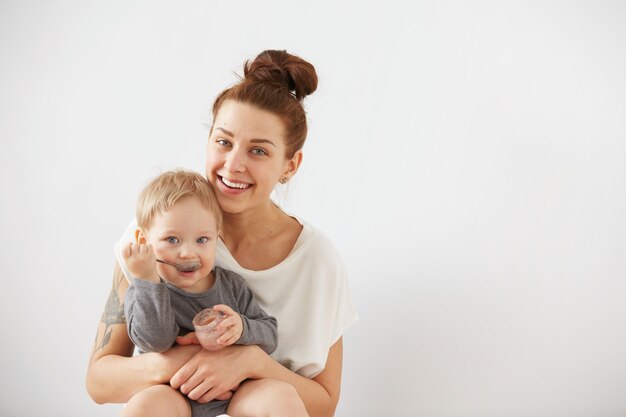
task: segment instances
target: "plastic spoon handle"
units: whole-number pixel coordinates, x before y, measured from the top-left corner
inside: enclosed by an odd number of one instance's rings
[[[157,259],[157,263],[158,262],[169,265],[175,267],[178,271],[183,272],[192,272],[198,270],[200,267],[200,263],[195,261],[187,262],[188,263],[178,264],[173,262]]]

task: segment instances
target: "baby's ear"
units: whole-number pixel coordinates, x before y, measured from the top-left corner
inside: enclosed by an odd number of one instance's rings
[[[145,233],[139,227],[135,232],[135,237],[136,243],[141,244],[145,244],[147,240],[146,237]]]

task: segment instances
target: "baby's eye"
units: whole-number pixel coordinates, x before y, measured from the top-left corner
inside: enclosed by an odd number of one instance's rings
[[[165,240],[169,243],[174,244],[179,243],[179,239],[176,237],[170,236],[172,237],[167,237]]]
[[[258,148],[254,148],[250,151],[255,155],[259,155],[260,156],[267,155],[267,153],[264,149]]]
[[[197,243],[204,244],[202,243],[207,243],[209,239],[207,238],[209,237],[201,237],[197,239]]]

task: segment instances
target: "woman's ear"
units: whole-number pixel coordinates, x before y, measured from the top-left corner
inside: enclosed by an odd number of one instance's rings
[[[280,179],[286,179],[285,183],[294,176],[298,170],[302,162],[303,154],[302,149],[295,152],[293,157],[286,162],[285,171],[284,169],[283,174]]]
[[[145,244],[147,240],[146,237],[146,236],[142,229],[138,228],[135,232],[135,237],[136,243],[141,244]]]

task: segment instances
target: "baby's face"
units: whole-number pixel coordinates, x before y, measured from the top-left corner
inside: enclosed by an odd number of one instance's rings
[[[147,233],[147,243],[152,245],[157,259],[179,264],[198,261],[202,264],[198,270],[190,272],[180,272],[173,266],[157,263],[157,270],[160,276],[170,283],[188,292],[201,292],[206,290],[211,286],[210,274],[214,265],[218,231],[215,216],[208,210],[204,208],[197,197],[189,197],[179,201],[167,211],[155,216]]]

